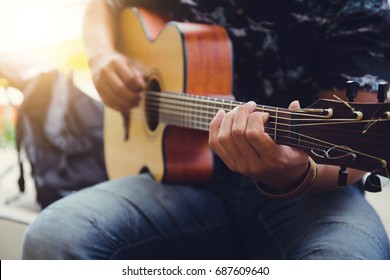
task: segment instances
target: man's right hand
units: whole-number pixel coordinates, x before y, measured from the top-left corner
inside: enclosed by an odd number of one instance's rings
[[[144,78],[140,70],[136,66],[133,61],[124,55],[118,52],[108,52],[94,57],[89,61],[92,72],[94,84],[104,103],[108,106],[121,112],[125,112],[139,105],[140,99],[140,92],[144,90],[146,86]]]

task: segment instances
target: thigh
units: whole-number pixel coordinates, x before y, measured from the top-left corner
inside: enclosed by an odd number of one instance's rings
[[[354,186],[334,192],[319,194],[305,194],[293,199],[272,201],[262,208],[253,224],[262,223],[264,228],[284,252],[284,257],[290,259],[390,259],[390,248],[386,232],[377,214],[366,200],[362,191]]]
[[[233,254],[231,247],[230,221],[225,210],[225,206],[222,200],[210,190],[196,189],[186,186],[166,186],[155,182],[147,175],[138,175],[108,182],[77,192],[53,204],[44,210],[29,228],[25,237],[23,249],[23,257],[27,259],[37,258],[42,259],[152,259],[183,258],[187,259],[200,258],[227,258]]]

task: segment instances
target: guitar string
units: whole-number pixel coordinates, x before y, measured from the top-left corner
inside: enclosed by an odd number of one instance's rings
[[[201,113],[203,113],[207,107],[207,109],[217,110],[221,107],[217,108],[216,109],[216,105],[219,105],[223,108],[229,106],[231,111],[232,110],[239,105],[245,104],[241,102],[233,100],[224,100],[216,98],[212,98],[207,96],[203,96],[187,94],[180,94],[169,92],[164,93],[151,91],[146,94],[149,96],[155,95],[157,104],[163,104],[168,102],[161,102],[160,99],[161,97],[165,101],[170,99],[170,104],[184,105],[184,108],[190,109],[196,107],[201,108]],[[280,113],[281,112],[291,115],[309,116],[317,118],[321,118],[325,121],[330,118],[329,116],[330,109],[325,109],[307,108],[295,110],[291,110],[287,109],[274,107],[263,105],[257,105],[257,111],[272,112]],[[364,121],[370,123],[374,123],[380,121],[389,121],[390,118],[383,118],[372,120],[361,120],[357,118],[352,118],[348,119],[339,119],[333,120],[332,124],[336,121],[342,122],[343,121],[350,121],[354,122],[359,121]],[[325,114],[329,115],[318,115],[309,114],[309,112],[315,112]],[[300,118],[301,121],[312,121],[312,119],[306,119]],[[200,101],[204,104],[199,104]],[[210,106],[206,104],[212,104]],[[313,125],[312,123],[307,125]]]
[[[299,143],[305,142],[305,145],[300,144],[291,145],[292,141],[296,141],[296,138],[290,137],[292,136],[287,136],[280,134],[277,137],[279,143],[308,149],[319,149],[336,151],[341,152],[347,152],[346,156],[353,154],[351,153],[357,154],[371,158],[379,161],[383,161],[383,159],[364,153],[360,152],[349,147],[344,147],[339,145],[335,145],[329,142],[322,140],[300,133],[289,130],[277,128],[276,129],[272,126],[270,127],[266,127],[267,133],[272,132],[284,132],[288,134],[293,134],[299,137]],[[208,131],[208,127],[209,123],[207,122],[202,122],[202,127],[204,131]],[[144,118],[141,116],[139,116],[139,119]],[[271,124],[275,124],[275,122],[271,122]],[[155,110],[154,113],[158,113]],[[157,117],[157,114],[153,116]],[[195,128],[194,126],[190,128]]]
[[[216,105],[230,106],[230,110],[232,110],[239,105],[244,104],[243,102],[231,101],[225,101],[214,98],[199,96],[190,96],[171,93],[149,92],[149,98],[147,99],[148,111],[158,113],[165,113],[165,121],[174,121],[174,124],[178,124],[174,117],[180,116],[178,117],[196,118],[196,123],[201,123],[190,127],[193,128],[207,130],[210,122],[219,108],[215,108]],[[340,119],[338,123],[329,122],[327,116],[307,114],[307,112],[299,113],[286,109],[272,108],[264,106],[258,106],[256,107],[262,111],[283,113],[285,114],[306,116],[309,115],[316,118],[314,119],[298,119],[301,121],[326,121],[326,123],[312,123],[293,125],[279,122],[278,125],[291,126],[319,125],[332,124],[344,124],[360,122],[372,122],[372,120]],[[306,141],[302,140],[302,136],[318,142],[322,140],[319,140],[306,135],[286,130],[267,128],[269,130],[274,130],[274,133],[283,131],[299,135],[301,141],[302,141],[313,145],[305,147],[307,148],[313,148],[314,142]],[[364,155],[380,161],[384,161],[382,159],[350,149],[341,148],[342,151],[348,150],[349,153],[355,152],[353,153]],[[334,149],[335,147],[339,149],[342,147],[338,147],[331,143],[325,142],[322,148]],[[293,137],[287,137],[278,135],[278,139],[280,142],[281,138],[290,139]],[[192,101],[196,99],[197,103],[189,103],[188,100],[189,96]],[[216,111],[213,112],[209,111],[205,112],[205,107]],[[291,120],[291,118],[279,117],[278,119]],[[189,121],[185,120],[179,122],[179,124],[184,124]],[[373,120],[375,121],[388,121],[386,119]],[[285,144],[291,144],[291,141],[286,141]],[[214,106],[209,106],[210,102],[213,102]],[[165,102],[161,102],[161,98],[162,96]],[[154,108],[151,106],[151,101],[152,99]],[[197,104],[200,100],[203,104]],[[201,116],[200,118],[198,114],[195,114],[200,112]],[[276,122],[271,122],[271,124],[276,124]],[[323,111],[318,109],[317,111],[321,112]],[[202,110],[198,110],[199,106]],[[273,118],[272,114],[270,117]],[[185,101],[184,103],[181,99]]]
[[[362,133],[366,133],[372,126],[379,122],[390,121],[390,117],[368,120],[362,120],[358,118],[348,119],[338,119],[326,122],[329,117],[330,109],[315,109],[311,108],[307,109],[300,109],[301,114],[291,110],[257,105],[257,111],[270,112],[275,112],[278,114],[281,112],[293,115],[301,115],[306,116],[310,115],[312,117],[321,118],[326,123],[321,123],[317,121],[319,123],[310,123],[302,124],[301,121],[314,121],[311,119],[306,119],[300,118],[300,123],[294,126],[302,126],[329,125],[342,124],[363,123],[367,123]],[[223,107],[230,106],[229,110],[232,110],[239,105],[244,104],[243,102],[238,102],[234,100],[231,101],[223,100],[216,98],[212,98],[205,96],[182,94],[167,92],[166,93],[149,91],[147,94],[157,96],[157,102],[159,107],[165,102],[160,102],[161,96],[165,101],[168,99],[175,100],[173,103],[184,105],[187,114],[189,108],[201,107],[200,113],[203,115],[208,113],[204,113],[205,107],[211,108],[213,110],[217,110],[216,105],[220,105]],[[328,115],[318,115],[308,114],[308,111],[313,112],[322,113],[322,114],[326,113]],[[210,106],[202,104],[198,104],[199,101],[208,104],[213,101],[215,106]],[[189,99],[193,101],[196,100],[195,105],[187,100]],[[277,120],[285,119],[290,120],[290,118],[283,118],[281,117]],[[184,103],[181,103],[180,99],[184,99]],[[184,115],[184,117],[192,117],[189,115]],[[192,105],[188,105],[189,102]],[[217,112],[213,113],[213,115]]]
[[[222,109],[227,106],[231,106],[230,110],[232,110],[237,106],[245,104],[245,102],[243,102],[232,100],[225,100],[204,96],[192,95],[184,94],[168,93],[170,92],[165,93],[149,91],[147,94],[148,96],[147,101],[152,100],[156,100],[157,103],[162,104],[166,103],[168,99],[169,101],[174,100],[179,105],[183,105],[187,107],[198,107],[202,109],[202,113],[206,109],[210,109],[215,110],[215,114],[219,109]],[[257,105],[256,108],[261,111],[268,112],[276,112],[280,113],[281,112],[290,114],[298,116],[307,116],[308,114],[300,110],[296,111],[291,110],[283,108],[279,108],[263,105]],[[317,115],[311,115],[311,117],[320,118],[328,118],[327,116]],[[326,112],[326,110],[320,109],[309,109],[318,112]],[[160,98],[164,98],[164,102],[160,102]],[[199,102],[203,104],[201,104],[194,102]],[[219,106],[218,108],[215,106]]]
[[[200,129],[207,130],[210,122],[212,118],[202,115],[201,116],[197,115],[192,115],[188,114],[188,110],[179,112],[184,109],[180,108],[173,107],[177,110],[162,110],[161,107],[155,106],[157,107],[148,106],[149,110],[146,111],[152,111],[167,113],[161,117],[168,122],[173,122],[172,124],[180,125],[185,125],[191,128],[196,128]],[[319,125],[327,125],[331,123],[309,124],[294,125],[278,122],[279,125],[287,126],[291,127],[292,126]],[[183,113],[184,111],[184,116],[192,117],[192,120],[183,120]],[[289,120],[291,119],[279,117],[282,119]],[[342,124],[352,123],[350,122],[343,122]],[[352,121],[356,124],[356,119]],[[271,121],[271,125],[276,123]],[[182,118],[174,118],[178,116]],[[214,117],[214,114],[210,115]],[[194,116],[195,118],[197,120],[194,120]],[[340,124],[339,122],[335,124]],[[212,113],[208,113],[209,115]],[[172,107],[169,108],[172,109]],[[304,135],[299,135],[302,136]]]
[[[185,126],[191,128],[195,128],[200,129],[207,130],[210,122],[212,118],[205,116],[194,115],[190,115],[187,109],[183,116],[183,112],[179,112],[178,109],[174,110],[170,107],[171,110],[165,110],[160,107],[156,106],[157,107],[148,106],[149,110],[149,116],[151,111],[161,112],[159,113],[165,113],[159,116],[167,122],[173,124]],[[277,123],[282,126],[294,127],[298,126],[319,125],[324,125],[335,124],[331,122],[308,124],[300,124],[296,125],[279,122]],[[355,123],[358,121],[354,120],[354,121],[335,123],[338,124],[342,124]],[[184,119],[183,121],[183,117],[191,117],[191,119]],[[279,117],[282,119],[289,120],[291,119]],[[270,124],[277,124],[271,121]],[[210,116],[213,117],[214,114]],[[362,120],[358,122],[363,122]],[[180,117],[182,118],[175,118]],[[272,120],[272,115],[271,118]]]
[[[347,146],[334,145],[334,144],[312,137],[299,133],[288,130],[277,129],[275,130],[279,132],[286,132],[298,135],[300,137],[299,144],[292,144],[291,141],[295,141],[296,139],[290,136],[280,135],[277,138],[279,144],[284,144],[290,146],[298,147],[306,149],[316,156],[320,158],[331,160],[339,160],[343,158],[351,157],[354,159],[358,155],[371,159],[380,163],[383,166],[378,167],[374,170],[364,170],[367,171],[380,173],[380,169],[385,171],[381,174],[389,178],[390,176],[387,170],[387,163],[384,159],[365,153],[355,150]],[[342,154],[338,156],[329,155],[329,152],[338,152]],[[272,138],[272,134],[268,130],[275,131],[274,127],[270,127],[266,129]],[[333,164],[338,165],[341,163],[338,161]],[[359,169],[359,166],[355,167],[355,168]],[[139,117],[140,120],[142,117]]]
[[[161,103],[155,101],[154,103],[148,102],[148,107],[147,111],[151,111],[155,110],[163,114],[173,115],[184,118],[189,118],[182,121],[184,122],[188,122],[195,118],[196,119],[202,118],[209,122],[214,118],[216,112],[206,112],[203,110],[198,110],[198,111],[194,108],[189,108],[181,107],[174,103],[165,102]],[[310,126],[333,125],[349,124],[360,123],[365,123],[374,124],[378,122],[385,122],[390,120],[388,119],[374,119],[370,120],[346,119],[321,119],[299,118],[300,124],[290,124],[287,126],[295,127]],[[279,120],[291,120],[291,118],[280,116],[276,117]],[[289,112],[285,112],[278,112],[279,114],[290,114]],[[269,118],[275,118],[272,114]],[[300,123],[306,121],[310,123]],[[283,125],[288,125],[284,123],[280,123]],[[201,106],[202,109],[205,106]],[[306,117],[309,114],[305,114]]]
[[[302,126],[327,125],[340,124],[363,123],[369,123],[374,124],[378,122],[390,121],[389,119],[360,120],[355,118],[347,119],[338,119],[330,121],[328,117],[325,116],[315,115],[305,112],[300,113],[286,109],[277,108],[273,109],[263,109],[268,107],[261,106],[257,106],[257,110],[268,112],[274,112],[297,116],[310,116],[316,119],[305,118],[307,119],[301,118],[298,120],[303,121],[317,121],[318,123],[297,124],[294,126]],[[214,116],[219,108],[215,108],[215,106],[209,106],[201,104],[194,104],[188,105],[188,98],[181,96],[178,94],[170,94],[173,95],[178,95],[178,98],[185,98],[186,102],[180,103],[176,97],[173,97],[174,103],[170,99],[168,103],[164,94],[164,102],[160,102],[159,97],[163,96],[157,92],[157,98],[152,100],[156,102],[155,105],[160,108],[164,107],[165,108],[169,108],[168,106],[172,104],[172,108],[179,112],[184,110],[185,107],[185,113],[188,114],[188,110],[197,112],[203,114],[201,115],[210,114]],[[213,105],[235,106],[229,110],[232,110],[240,104],[244,104],[245,103],[234,104],[219,102],[219,101]],[[203,101],[209,104],[208,100],[202,100],[201,97],[196,96],[194,99]],[[215,112],[205,111],[206,108],[210,109],[215,110]],[[291,120],[289,119],[291,118],[281,117],[277,119]],[[184,105],[186,106],[181,106],[177,109],[173,105]],[[198,107],[202,110],[196,111]],[[315,109],[313,110],[321,111],[321,109]],[[148,107],[150,102],[148,98]],[[321,124],[320,121],[326,122]],[[190,118],[190,115],[186,116]]]
[[[274,127],[265,127],[266,133],[270,134],[271,138],[274,135],[275,131],[280,132],[293,133],[301,137],[299,141],[300,143],[305,142],[312,145],[308,146],[300,145],[296,145],[294,146],[305,148],[312,148],[314,147],[324,149],[329,149],[335,147],[335,145],[331,144],[326,145],[327,142],[323,142],[326,144],[320,143],[318,142],[322,141],[314,138],[309,140],[315,140],[311,142],[303,139],[304,138],[310,138],[310,137],[303,134],[298,133],[287,130],[284,130],[279,128],[275,129]],[[297,140],[291,136],[287,136],[279,134],[277,137],[278,142],[282,144],[290,144],[291,142]],[[207,131],[209,131],[208,124],[210,123],[205,122],[201,122],[201,125],[192,127],[189,128],[196,128],[200,130]],[[178,125],[173,123],[166,119],[164,119],[160,121],[167,125]],[[142,115],[138,114],[136,118],[136,120],[141,120],[141,118],[144,123],[146,118]],[[158,119],[157,114],[155,114],[151,117],[156,117],[155,121],[156,120]],[[131,117],[132,119],[136,116],[132,115]]]
[[[199,113],[205,118],[212,120],[217,112],[211,112],[197,111],[193,109],[188,110],[188,108],[184,109],[175,105],[167,104],[162,105],[158,103],[153,104],[148,104],[148,108],[154,106],[156,110],[162,113],[179,116],[186,118],[199,118]],[[301,124],[303,123],[296,124],[292,124],[289,126],[306,126],[327,125],[331,125],[359,123],[374,123],[378,122],[389,121],[388,119],[363,120],[351,119],[338,119],[329,121],[328,119],[312,119],[308,118],[304,119],[300,118],[299,120],[300,122],[305,121],[311,122],[312,123]],[[279,120],[291,120],[291,118],[279,116],[277,118]],[[270,115],[270,118],[275,118],[273,115]],[[282,114],[286,114],[286,112],[281,112]],[[313,123],[314,120],[318,123]]]

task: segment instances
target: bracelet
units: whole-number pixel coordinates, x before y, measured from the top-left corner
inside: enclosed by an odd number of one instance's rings
[[[267,197],[272,198],[278,199],[285,198],[290,198],[295,196],[301,193],[308,187],[314,183],[317,177],[318,173],[318,166],[310,156],[309,158],[308,167],[304,178],[298,186],[291,189],[285,190],[280,190],[275,188],[275,187],[260,183],[261,182],[255,181],[257,190]]]

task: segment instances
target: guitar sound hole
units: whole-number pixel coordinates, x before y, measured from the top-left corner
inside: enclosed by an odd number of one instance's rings
[[[147,121],[148,126],[151,131],[155,130],[159,122],[159,111],[160,103],[158,95],[153,94],[161,92],[161,89],[159,84],[157,80],[153,79],[150,79],[147,86],[148,92],[149,94],[146,95],[145,102],[145,109]]]

